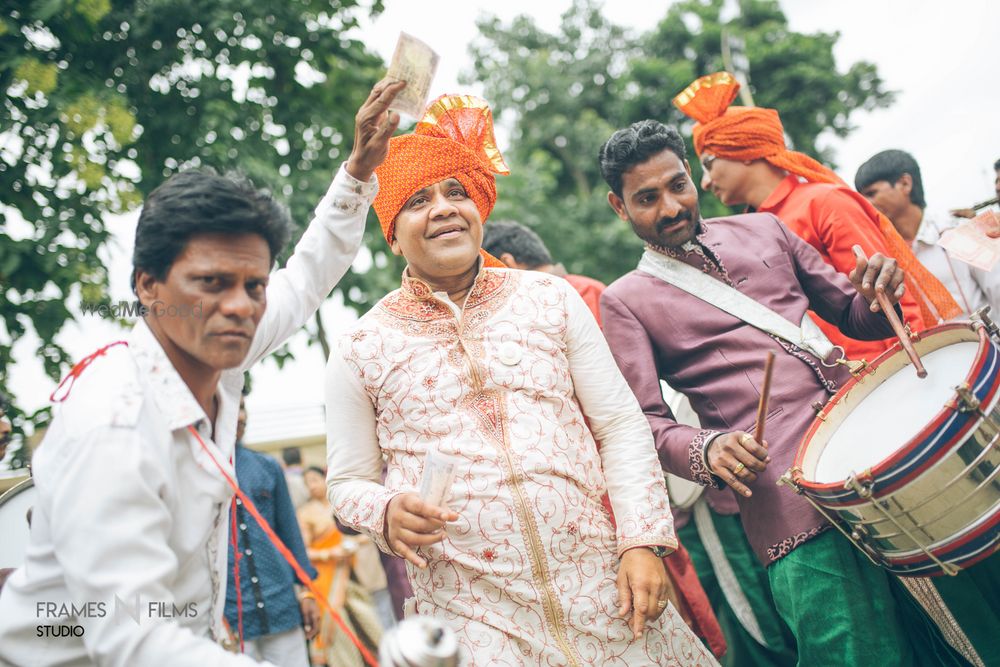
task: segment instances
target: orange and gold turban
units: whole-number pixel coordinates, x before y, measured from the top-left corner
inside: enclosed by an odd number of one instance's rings
[[[802,177],[809,182],[844,184],[842,180],[831,170],[807,155],[786,149],[784,131],[777,111],[770,108],[730,106],[741,86],[729,72],[720,72],[699,78],[673,99],[673,103],[686,115],[697,121],[693,131],[695,149],[699,156],[706,152],[714,156],[737,161],[763,159],[775,166]]]
[[[879,212],[863,197],[848,187],[832,170],[805,154],[788,150],[778,112],[770,108],[730,106],[741,86],[729,72],[720,72],[699,78],[673,99],[673,104],[685,114],[696,121],[693,131],[694,148],[700,157],[704,152],[725,159],[740,161],[762,159],[775,166],[812,183],[826,183],[841,186],[853,197],[877,225],[885,238],[888,250],[907,274],[907,284],[920,306],[924,320],[928,325],[957,316],[961,310],[948,291],[917,259],[888,218]]]
[[[509,170],[495,142],[492,114],[486,100],[469,95],[444,95],[431,102],[412,134],[393,137],[390,141],[387,158],[376,170],[380,188],[373,204],[386,240],[391,243],[394,236],[394,221],[406,201],[417,191],[449,178],[456,178],[476,205],[484,224],[493,209],[497,196],[494,174],[508,175]],[[500,262],[482,251],[487,266],[505,266]]]

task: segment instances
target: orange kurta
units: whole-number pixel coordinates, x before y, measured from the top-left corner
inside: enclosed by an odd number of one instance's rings
[[[878,227],[868,203],[846,187],[825,183],[805,183],[790,174],[761,204],[757,211],[774,214],[797,235],[818,251],[825,261],[846,276],[857,264],[852,248],[857,243],[869,257],[876,252],[891,256],[882,233]],[[859,341],[845,336],[838,328],[811,313],[814,320],[833,343],[842,346],[849,358],[872,360],[895,342],[895,338],[878,341]],[[919,306],[911,293],[905,292],[900,302],[905,322],[916,332],[926,328]]]
[[[597,280],[586,276],[572,274],[568,274],[563,276],[573,287],[582,298],[595,317],[599,325],[601,324],[600,311],[600,297],[606,287],[603,283]]]

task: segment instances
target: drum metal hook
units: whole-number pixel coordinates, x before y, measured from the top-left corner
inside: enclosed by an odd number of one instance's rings
[[[1000,343],[1000,327],[990,318],[988,314],[991,309],[987,304],[974,312],[970,317],[971,320],[980,324],[984,327],[989,335],[995,342]]]
[[[994,416],[995,411],[984,412],[981,401],[974,394],[967,383],[963,383],[954,388],[957,395],[953,405],[949,404],[952,409],[956,409],[961,413],[974,413],[980,418],[991,426],[995,432],[1000,432],[1000,425]]]
[[[963,383],[954,388],[958,396],[956,403],[957,410],[962,413],[975,412],[985,419],[985,416],[980,409],[981,402],[973,393],[967,383]]]
[[[844,488],[853,490],[861,497],[867,500],[869,505],[873,508],[902,533],[912,541],[914,545],[935,563],[946,574],[952,576],[957,575],[960,569],[951,563],[945,562],[932,553],[924,542],[916,537],[910,530],[899,522],[896,517],[885,509],[883,500],[872,498],[873,479],[863,479],[859,480],[857,475],[852,473],[845,482]],[[859,543],[863,544],[862,537],[864,529],[859,526],[854,526],[853,532],[858,533]],[[860,476],[870,475],[870,469]]]
[[[867,499],[871,498],[874,482],[870,467],[860,474],[852,472],[847,478],[844,483],[845,490],[853,490],[861,497]]]
[[[837,530],[869,559],[874,565],[883,567],[887,565],[881,554],[864,541],[867,535],[863,528],[854,527],[849,533],[843,526],[841,520],[830,514],[827,510],[812,499],[799,485],[796,480],[802,473],[801,468],[791,468],[782,475],[775,483],[780,486],[785,484],[796,493],[803,496],[810,505],[816,510]]]

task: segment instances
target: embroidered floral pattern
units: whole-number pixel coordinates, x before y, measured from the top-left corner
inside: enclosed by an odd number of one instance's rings
[[[716,273],[720,279],[731,287],[735,287],[721,258],[706,241],[708,223],[703,220],[700,224],[700,229],[693,240],[687,242],[679,247],[670,247],[647,244],[647,247],[656,252],[687,262],[693,256],[700,258],[702,272],[711,275]]]
[[[723,488],[723,486],[719,481],[708,469],[705,464],[704,451],[706,441],[711,437],[720,433],[718,431],[708,430],[701,430],[696,435],[689,445],[689,463],[693,479],[696,483],[715,488]]]
[[[340,353],[374,404],[379,445],[388,460],[384,486],[397,491],[419,486],[425,453],[431,448],[463,461],[450,490],[448,505],[462,517],[448,528],[446,540],[421,550],[431,565],[426,569],[409,568],[415,597],[408,611],[444,619],[455,628],[458,639],[469,656],[504,657],[512,664],[529,655],[531,664],[654,664],[713,665],[717,664],[675,613],[665,614],[648,626],[643,642],[633,642],[625,620],[614,616],[619,548],[630,545],[669,542],[672,533],[661,473],[656,469],[615,492],[622,503],[617,533],[599,499],[609,484],[593,436],[585,424],[567,359],[567,284],[531,273],[486,269],[481,272],[459,316],[418,281],[409,280],[355,325],[369,334],[358,342],[348,335],[340,340]],[[374,489],[347,495],[337,504],[337,514],[371,530],[387,500]],[[513,364],[502,363],[500,351],[513,343],[523,355]]]
[[[829,524],[813,527],[808,531],[798,533],[783,540],[767,549],[767,556],[772,561],[777,560],[789,554],[792,550],[831,527]]]

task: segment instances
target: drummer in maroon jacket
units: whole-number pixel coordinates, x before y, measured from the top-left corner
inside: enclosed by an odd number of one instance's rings
[[[842,366],[827,366],[811,354],[761,330],[650,273],[636,269],[613,283],[601,298],[605,333],[618,363],[650,421],[663,467],[670,472],[709,486],[728,484],[737,492],[745,532],[758,558],[766,565],[777,609],[796,637],[801,665],[910,665],[926,659],[902,619],[886,572],[874,566],[801,497],[775,483],[792,463],[799,442],[815,416],[814,403],[824,404],[849,375]],[[892,304],[902,295],[903,273],[893,260],[876,254],[867,262],[861,255],[849,282],[770,214],[748,214],[702,221],[682,139],[674,129],[648,119],[616,132],[600,150],[601,173],[610,186],[609,203],[647,245],[647,253],[675,258],[730,286],[797,324],[809,308],[853,338],[875,341],[893,334],[886,318],[873,306],[875,285],[885,286]],[[660,395],[660,378],[687,396],[700,419],[702,430],[676,423]],[[776,353],[765,444],[752,439],[766,354]]]

